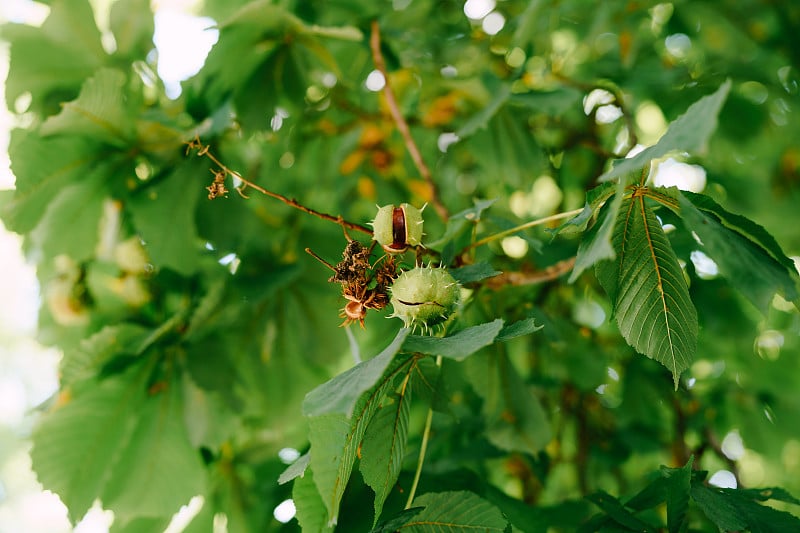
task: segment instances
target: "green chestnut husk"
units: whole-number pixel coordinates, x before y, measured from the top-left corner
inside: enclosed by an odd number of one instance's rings
[[[455,310],[459,302],[460,294],[460,285],[446,269],[428,266],[415,268],[401,273],[390,288],[391,298],[390,302],[393,307],[392,317],[397,317],[403,320],[405,327],[420,328],[426,331],[431,327],[438,325],[446,321]]]
[[[423,233],[423,223],[422,210],[403,202],[398,208],[391,204],[379,207],[375,217],[371,224],[373,228],[373,239],[379,243],[387,253],[399,253],[404,251],[410,246],[417,246],[421,245]]]

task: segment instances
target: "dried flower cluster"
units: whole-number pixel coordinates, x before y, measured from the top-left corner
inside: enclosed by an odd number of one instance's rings
[[[363,327],[368,309],[380,310],[387,306],[389,302],[388,290],[397,275],[397,268],[393,258],[387,255],[378,259],[373,266],[370,262],[372,248],[367,248],[360,242],[356,240],[349,240],[343,252],[343,258],[337,265],[329,267],[335,272],[328,281],[342,284],[342,293],[347,302],[340,315],[344,320],[342,327],[357,321]]]

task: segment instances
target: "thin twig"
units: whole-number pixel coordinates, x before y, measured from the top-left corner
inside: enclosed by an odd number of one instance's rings
[[[431,171],[424,161],[420,151],[412,136],[407,122],[401,113],[393,90],[390,83],[386,65],[380,47],[380,29],[377,21],[373,19],[371,27],[370,45],[376,69],[383,75],[384,81],[383,91],[389,109],[393,119],[404,140],[407,149],[415,165],[423,178],[431,189],[431,202],[438,215],[446,222],[449,217],[449,212],[441,201],[438,188],[432,177]]]
[[[509,229],[488,236],[472,243],[465,248],[462,253],[487,243],[513,234],[526,229],[558,220],[575,216],[584,210],[581,208],[575,210],[559,213],[539,219],[534,220]]]
[[[623,155],[635,147],[638,142],[635,127],[634,118],[627,106],[622,90],[615,83],[605,80],[599,80],[594,83],[588,83],[570,78],[558,72],[552,72],[553,76],[560,81],[582,90],[589,91],[596,89],[602,89],[608,91],[614,97],[615,103],[621,110],[628,136],[627,146],[619,155]]]
[[[194,149],[198,150],[197,155],[207,157],[219,167],[220,171],[242,182],[245,187],[237,187],[237,192],[246,198],[243,191],[247,187],[251,188],[265,195],[278,200],[291,207],[319,218],[333,222],[343,227],[362,232],[370,235],[374,234],[371,229],[362,225],[344,220],[341,216],[335,216],[317,211],[301,204],[296,200],[266,189],[244,178],[237,172],[227,167],[209,151],[209,147],[205,145],[204,146],[198,137],[187,143],[188,147],[187,151]],[[213,171],[216,177],[219,173]]]

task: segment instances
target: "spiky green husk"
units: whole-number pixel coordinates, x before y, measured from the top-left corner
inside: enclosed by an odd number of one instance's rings
[[[409,246],[418,246],[422,244],[423,230],[423,225],[422,210],[415,207],[407,203],[402,203],[399,207],[403,210],[405,222],[405,239],[404,246],[400,248],[393,248],[394,239],[393,228],[393,214],[395,206],[391,204],[379,207],[375,217],[371,224],[373,228],[373,239],[379,243],[387,252],[394,253],[403,251]]]
[[[457,306],[459,300],[460,290],[459,284],[445,268],[427,267],[418,267],[400,274],[390,289],[393,312],[391,316],[400,318],[407,327],[415,328],[419,327],[424,330],[442,323],[447,320]]]

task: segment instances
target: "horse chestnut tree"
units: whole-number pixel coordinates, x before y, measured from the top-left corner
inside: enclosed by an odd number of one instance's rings
[[[162,83],[149,0],[117,0],[95,15],[88,0],[50,0],[41,26],[7,23],[0,30],[10,55],[5,99],[19,115],[8,148],[16,189],[0,192],[0,215],[5,226],[21,235],[42,287],[39,339],[62,350],[59,392],[36,412],[30,455],[38,480],[63,501],[76,523],[95,502],[114,514],[113,531],[164,531],[180,507],[194,501],[189,531],[272,531],[798,531],[800,379],[796,211],[800,195],[797,27],[800,4],[788,2],[602,2],[587,9],[584,0],[478,2],[394,1],[291,2],[206,0],[199,9],[219,36],[200,70],[175,88]],[[720,471],[735,481],[719,487]],[[273,511],[294,508],[292,519]]]

